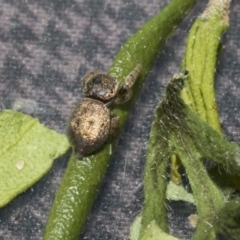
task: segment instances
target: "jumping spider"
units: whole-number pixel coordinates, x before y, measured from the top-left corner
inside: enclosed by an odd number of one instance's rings
[[[132,95],[132,87],[140,73],[141,69],[141,65],[139,63],[125,79],[125,83],[121,87],[119,80],[101,71],[94,71],[87,74],[83,79],[83,91],[86,98],[82,100],[74,107],[68,123],[67,134],[70,142],[76,154],[80,157],[89,155],[98,150],[108,139],[112,139],[119,127],[119,118],[115,114],[111,113],[110,108],[114,104],[120,104],[129,100]]]

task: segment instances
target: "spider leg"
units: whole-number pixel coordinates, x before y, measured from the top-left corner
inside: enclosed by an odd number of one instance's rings
[[[114,99],[114,104],[121,104],[129,100],[132,96],[132,90],[131,88],[127,90],[126,89],[122,89],[122,87],[119,91],[119,92],[115,100]]]
[[[119,89],[115,99],[114,102],[116,104],[121,104],[127,101],[131,98],[132,94],[132,87],[134,84],[140,73],[142,66],[143,65],[139,64],[130,72],[130,74],[126,77],[124,85]]]
[[[132,87],[134,84],[140,73],[142,66],[143,65],[139,64],[129,73],[130,74],[126,77],[124,85],[121,87],[127,90],[131,88],[132,88]]]

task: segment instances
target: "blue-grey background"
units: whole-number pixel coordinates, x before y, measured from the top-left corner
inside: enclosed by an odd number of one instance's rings
[[[107,70],[121,46],[139,27],[164,7],[170,0],[150,0],[146,1],[128,0],[18,0],[0,0],[0,109],[12,108],[29,114],[38,118],[47,126],[61,133],[65,133],[66,121],[72,106],[83,97],[81,89],[81,79],[88,71],[96,69]],[[152,68],[136,104],[133,109],[115,151],[84,231],[80,238],[89,240],[128,239],[130,224],[141,209],[143,199],[142,192],[142,174],[149,131],[155,108],[162,96],[169,79],[174,73],[178,72],[184,50],[187,33],[194,20],[203,10],[206,6],[207,0],[200,0],[195,7],[168,42]],[[0,240],[10,240],[41,239],[51,205],[67,164],[68,155],[56,161],[51,171],[29,190],[19,196],[4,208],[0,209]],[[240,142],[240,118],[239,114],[240,106],[240,87],[239,80],[240,62],[239,57],[240,53],[239,30],[240,2],[233,0],[231,5],[230,20],[230,27],[222,40],[224,48],[219,57],[219,62],[216,72],[216,85],[218,105],[223,128],[228,138],[235,141]],[[187,203],[179,202],[171,202],[169,206],[169,220],[172,234],[183,239],[190,239],[193,230],[186,218],[195,211],[193,206]]]

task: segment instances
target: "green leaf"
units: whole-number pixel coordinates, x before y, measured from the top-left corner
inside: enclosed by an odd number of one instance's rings
[[[2,207],[11,201],[15,197],[30,187],[40,179],[51,167],[55,158],[57,158],[65,153],[70,146],[66,137],[66,136],[60,134],[43,126],[37,119],[15,111],[10,110],[6,110],[0,113],[0,180],[0,207]]]
[[[146,228],[146,230],[142,238],[140,238],[142,240],[178,240],[180,239],[176,238],[165,232],[157,225],[156,221],[152,221]],[[142,214],[140,213],[135,219],[131,227],[130,232],[130,240],[139,240],[139,239],[140,232],[142,227],[141,223],[142,219]]]
[[[166,195],[167,199],[171,200],[178,201],[180,200],[189,202],[194,204],[195,201],[194,200],[193,194],[187,192],[182,185],[176,185],[171,181],[168,183]]]
[[[145,233],[141,240],[179,240],[179,239],[174,237],[169,234],[165,233],[155,222],[156,221],[152,221],[147,228]]]

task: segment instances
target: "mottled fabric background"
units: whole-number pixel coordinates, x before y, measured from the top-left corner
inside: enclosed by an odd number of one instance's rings
[[[45,125],[61,133],[65,133],[66,121],[72,106],[83,96],[80,81],[84,74],[93,69],[107,70],[121,46],[139,27],[164,7],[170,0],[114,0],[4,0],[0,0],[0,109],[12,108],[22,111],[40,119]],[[146,152],[146,147],[150,126],[156,106],[163,94],[170,77],[179,70],[188,31],[195,18],[202,12],[208,0],[199,0],[193,11],[187,17],[169,41],[155,63],[147,78],[141,93],[131,113],[110,164],[84,231],[80,239],[97,240],[118,240],[128,239],[129,229],[131,223],[141,209],[143,199],[142,188],[142,173]],[[41,239],[51,205],[55,194],[67,165],[68,155],[56,161],[51,171],[29,190],[19,196],[4,208],[0,209],[0,240],[10,240]],[[219,57],[219,62],[216,72],[216,80],[217,98],[221,119],[222,126],[228,138],[240,143],[240,100],[240,85],[239,81],[240,61],[239,57],[240,37],[240,4],[238,0],[233,0],[231,5],[230,22],[230,27],[222,40],[224,48]],[[181,202],[170,202],[169,207],[169,220],[172,234],[183,239],[190,239],[193,230],[186,218],[195,211],[194,205]]]

